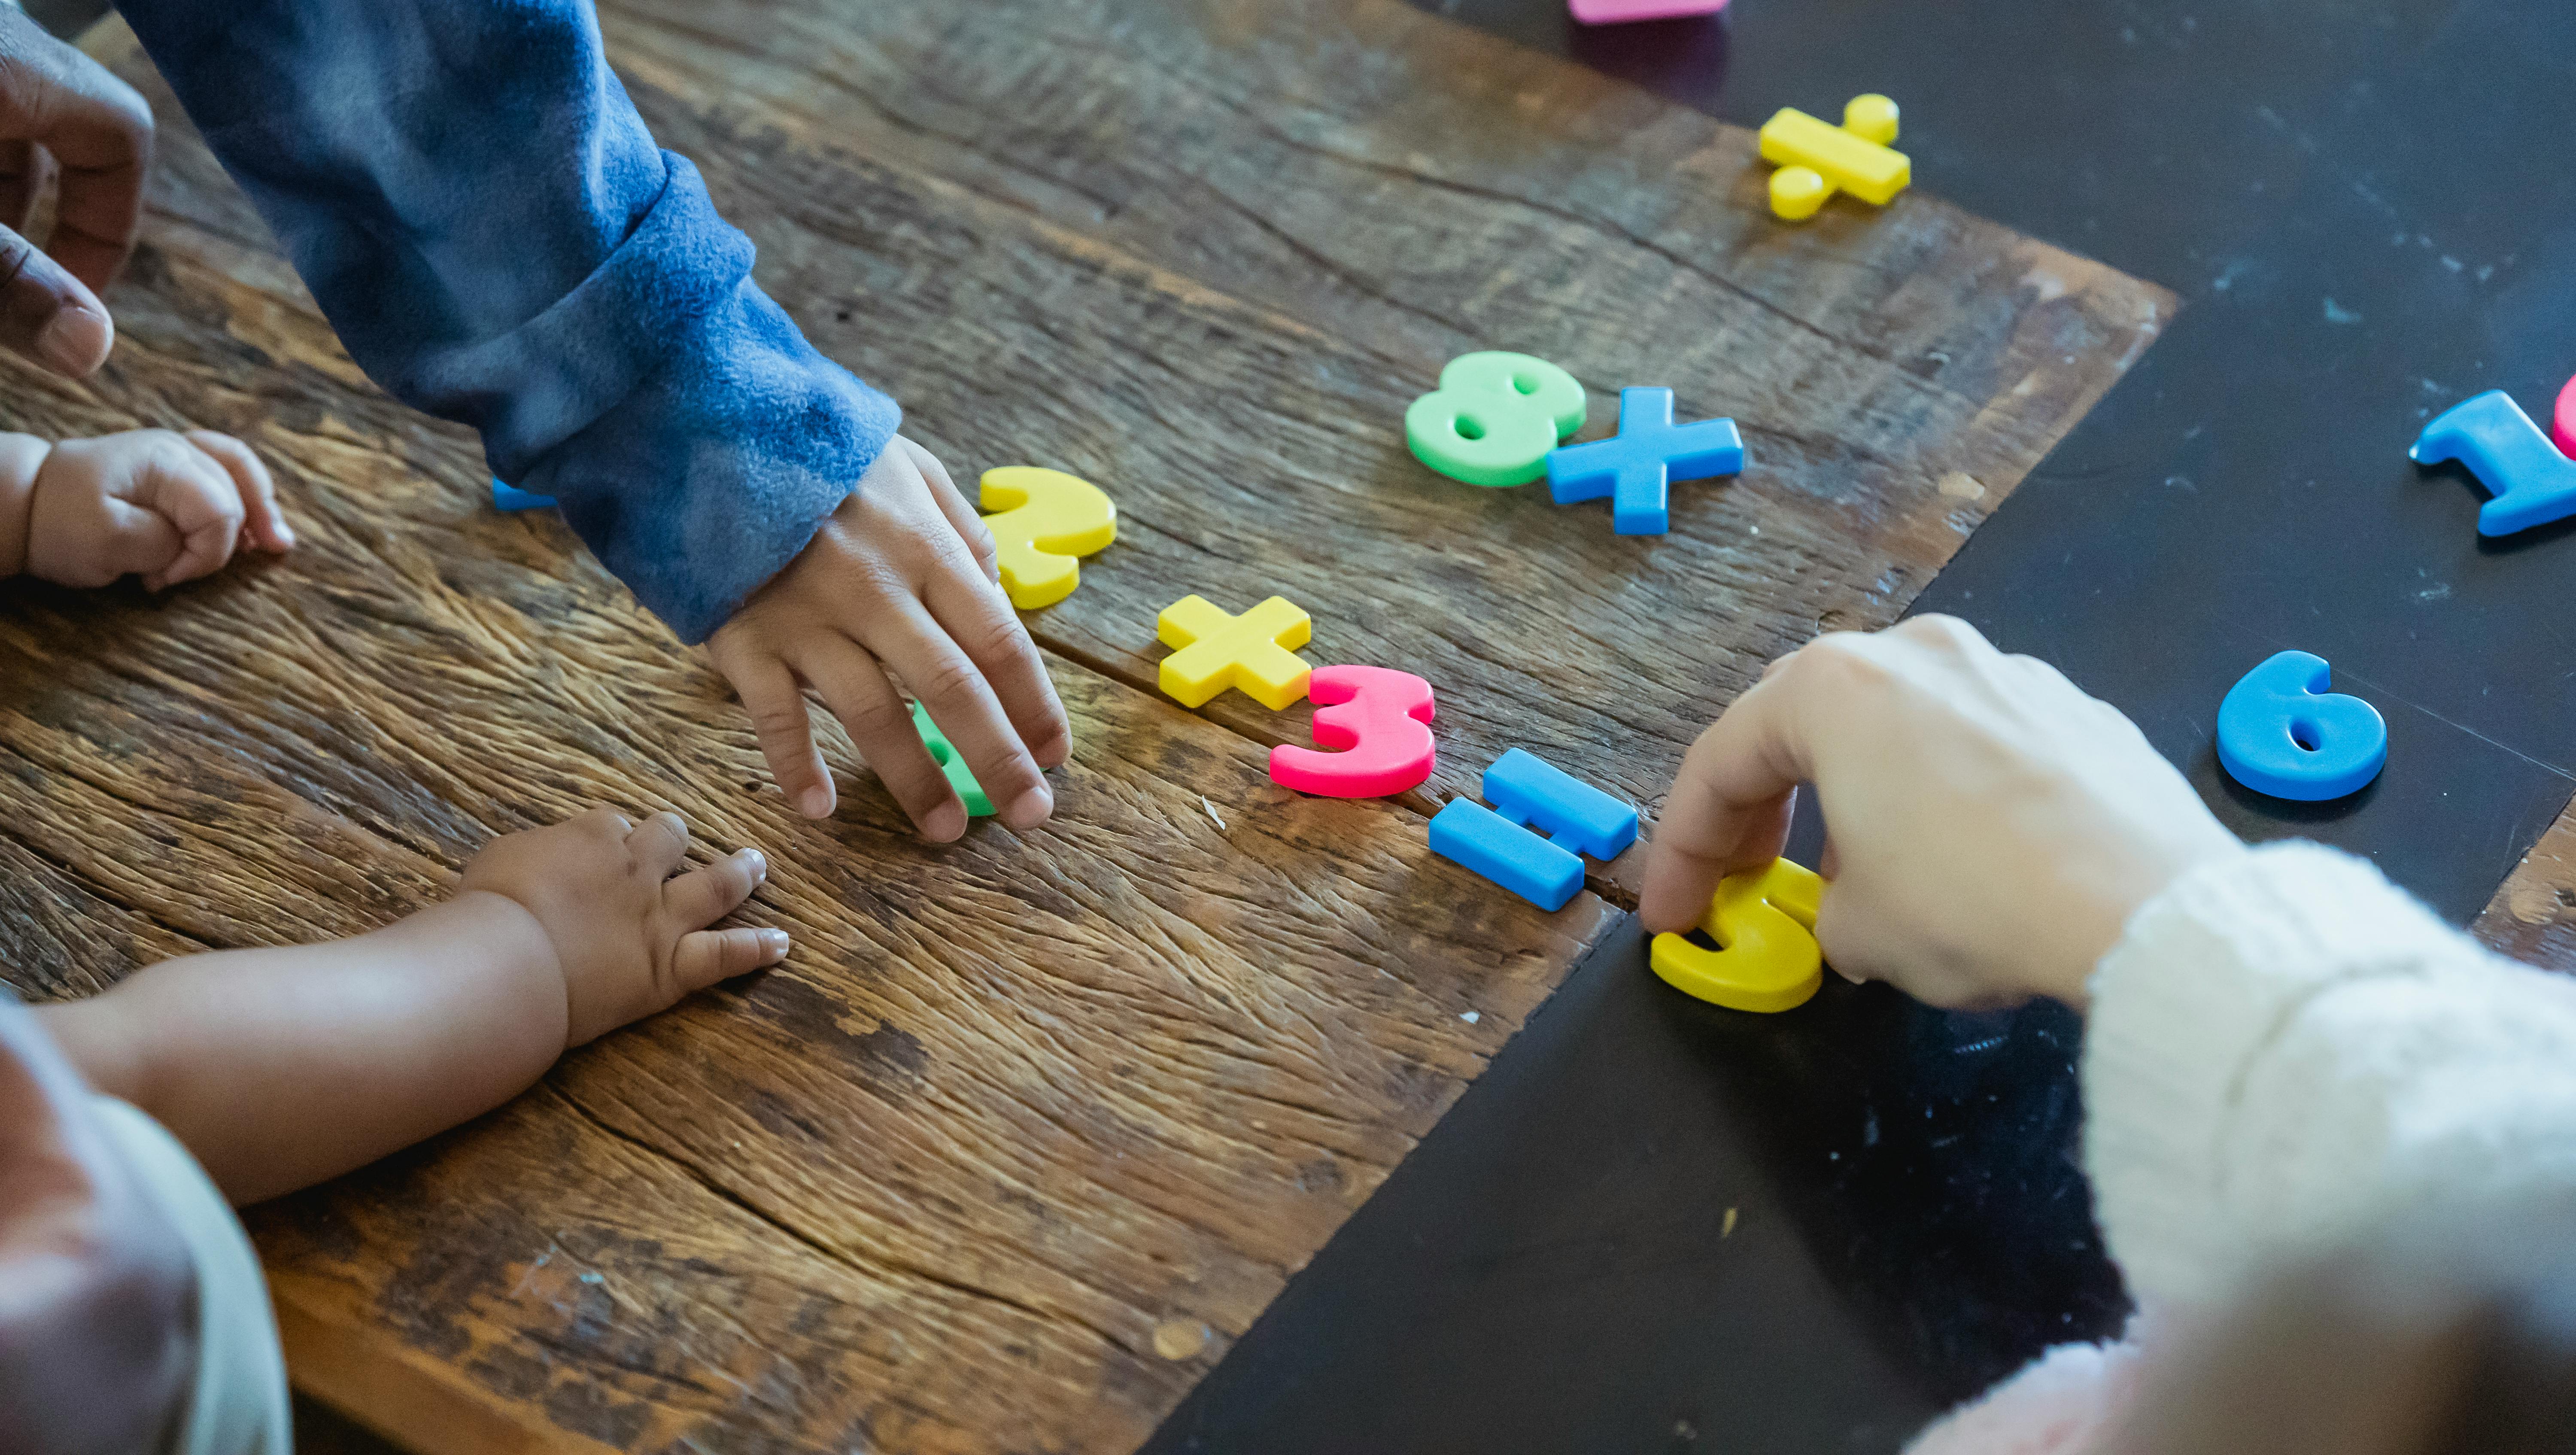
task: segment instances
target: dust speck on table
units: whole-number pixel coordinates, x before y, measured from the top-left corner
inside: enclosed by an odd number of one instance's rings
[[[1164,1359],[1175,1362],[1191,1358],[1203,1351],[1211,1336],[1205,1324],[1196,1320],[1174,1319],[1158,1324],[1153,1333],[1153,1345],[1156,1353]]]

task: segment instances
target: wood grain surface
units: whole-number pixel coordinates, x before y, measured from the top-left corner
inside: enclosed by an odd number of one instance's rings
[[[762,280],[824,348],[908,400],[909,424],[965,477],[1000,463],[1052,464],[1095,481],[1120,503],[1119,561],[1031,623],[1048,645],[1130,682],[1153,684],[1155,612],[1193,591],[1232,611],[1281,593],[1315,616],[1311,661],[1392,665],[1428,678],[1440,696],[1441,763],[1428,802],[1466,791],[1504,748],[1523,745],[1653,811],[1688,740],[1774,656],[1827,628],[1883,626],[2159,331],[2172,295],[1912,192],[1884,212],[1844,202],[1800,228],[1772,219],[1751,134],[1389,0],[989,0],[975,5],[884,5],[855,0],[607,0],[609,45],[659,136],[705,166],[720,205],[762,248]],[[1590,436],[1611,432],[1622,385],[1671,385],[1680,417],[1735,417],[1751,460],[1739,479],[1677,486],[1669,535],[1614,537],[1606,503],[1557,508],[1540,485],[1492,492],[1440,478],[1409,456],[1396,421],[1451,357],[1480,347],[1531,351],[1570,368],[1592,392]],[[1228,695],[1205,711],[1247,737],[1304,742],[1304,719]]]
[[[2504,954],[2554,970],[2576,971],[2576,805],[2557,818],[2496,893],[2472,927],[2473,934]]]
[[[79,995],[173,952],[352,933],[428,902],[487,837],[601,803],[679,809],[708,846],[761,845],[775,871],[747,917],[797,936],[789,962],[583,1049],[510,1107],[351,1178],[253,1211],[301,1386],[424,1450],[1122,1451],[1133,1447],[1405,1153],[1618,914],[1595,894],[1550,917],[1426,853],[1421,815],[1516,743],[1650,805],[1690,735],[1773,655],[1824,628],[1883,624],[2156,333],[2168,295],[1956,212],[1925,192],[1789,230],[1767,218],[1749,136],[1382,0],[750,5],[609,6],[610,49],[665,143],[690,154],[763,252],[759,275],[828,351],[894,391],[960,475],[1007,462],[1073,468],[1119,500],[1122,532],[1069,601],[1032,616],[1078,735],[1048,826],[926,850],[834,737],[845,807],[819,827],[786,812],[721,681],[634,605],[550,515],[494,516],[474,443],[369,388],[120,30],[91,43],[153,97],[165,127],[144,244],[112,298],[122,339],[104,374],[77,387],[0,358],[0,426],[57,436],[190,423],[241,433],[276,468],[300,548],[162,596],[0,585],[0,961],[31,996]],[[1411,462],[1394,421],[1452,353],[1490,345],[1547,354],[1593,384],[1598,433],[1622,383],[1672,383],[1686,414],[1735,414],[1757,461],[1738,481],[1681,487],[1670,537],[1614,538],[1605,511],[1451,484]],[[1192,714],[1152,694],[1155,611],[1191,591],[1235,609],[1277,591],[1316,613],[1315,659],[1403,666],[1441,691],[1442,777],[1399,803],[1302,800],[1267,783],[1263,745],[1305,729],[1231,696]]]

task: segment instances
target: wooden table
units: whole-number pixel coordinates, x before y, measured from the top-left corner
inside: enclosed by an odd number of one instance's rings
[[[1824,629],[1884,625],[2159,331],[2167,293],[1912,193],[1883,212],[1842,204],[1797,228],[1770,219],[1751,135],[1386,0],[996,0],[925,4],[616,0],[602,16],[611,54],[664,144],[689,154],[761,251],[759,277],[826,351],[906,400],[910,428],[961,474],[1023,462],[1074,470],[1118,499],[1122,533],[1069,600],[1030,617],[1078,734],[1048,826],[925,849],[858,768],[835,821],[809,826],[785,810],[721,681],[631,602],[552,517],[494,515],[474,444],[370,388],[119,29],[91,44],[153,97],[166,126],[143,247],[112,299],[123,339],[100,378],[74,387],[6,359],[6,427],[58,435],[187,422],[241,433],[276,467],[301,547],[167,595],[0,586],[0,959],[32,997],[84,994],[159,956],[356,932],[431,900],[486,837],[605,803],[679,809],[709,846],[762,845],[776,870],[747,917],[798,937],[790,961],[582,1050],[512,1105],[408,1154],[252,1213],[301,1387],[422,1449],[1129,1450],[1149,1432],[1623,912],[1633,865],[1596,865],[1592,891],[1551,917],[1426,852],[1423,817],[1517,744],[1653,809],[1688,739],[1772,657]],[[1593,386],[1590,436],[1610,429],[1621,384],[1672,384],[1684,417],[1734,416],[1753,459],[1739,479],[1678,487],[1669,536],[1614,537],[1605,510],[1446,482],[1407,456],[1396,421],[1450,356],[1484,346],[1541,353]],[[1193,591],[1235,610],[1276,592],[1315,613],[1313,660],[1400,666],[1438,687],[1441,769],[1428,788],[1387,803],[1302,800],[1267,783],[1264,751],[1307,726],[1232,695],[1191,714],[1154,693],[1156,610]]]

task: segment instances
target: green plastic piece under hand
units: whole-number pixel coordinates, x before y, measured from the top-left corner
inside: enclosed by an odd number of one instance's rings
[[[995,813],[994,807],[966,765],[918,701],[911,705],[913,721],[933,759],[943,770],[951,786],[963,803],[970,817],[989,816]]]
[[[1415,400],[1406,412],[1406,437],[1413,454],[1432,469],[1466,483],[1488,487],[1518,486],[1543,477],[1546,456],[1585,422],[1586,396],[1581,383],[1561,367],[1527,354],[1486,351],[1459,356],[1443,367],[1438,389]]]

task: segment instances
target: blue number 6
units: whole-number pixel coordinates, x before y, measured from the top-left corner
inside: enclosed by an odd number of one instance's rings
[[[2245,786],[2284,800],[2319,801],[2339,798],[2361,789],[2381,772],[2387,755],[2387,729],[2378,711],[2360,697],[2329,692],[2330,666],[2323,658],[2304,651],[2282,651],[2255,667],[2224,696],[2217,717],[2218,758],[2228,773]]]

